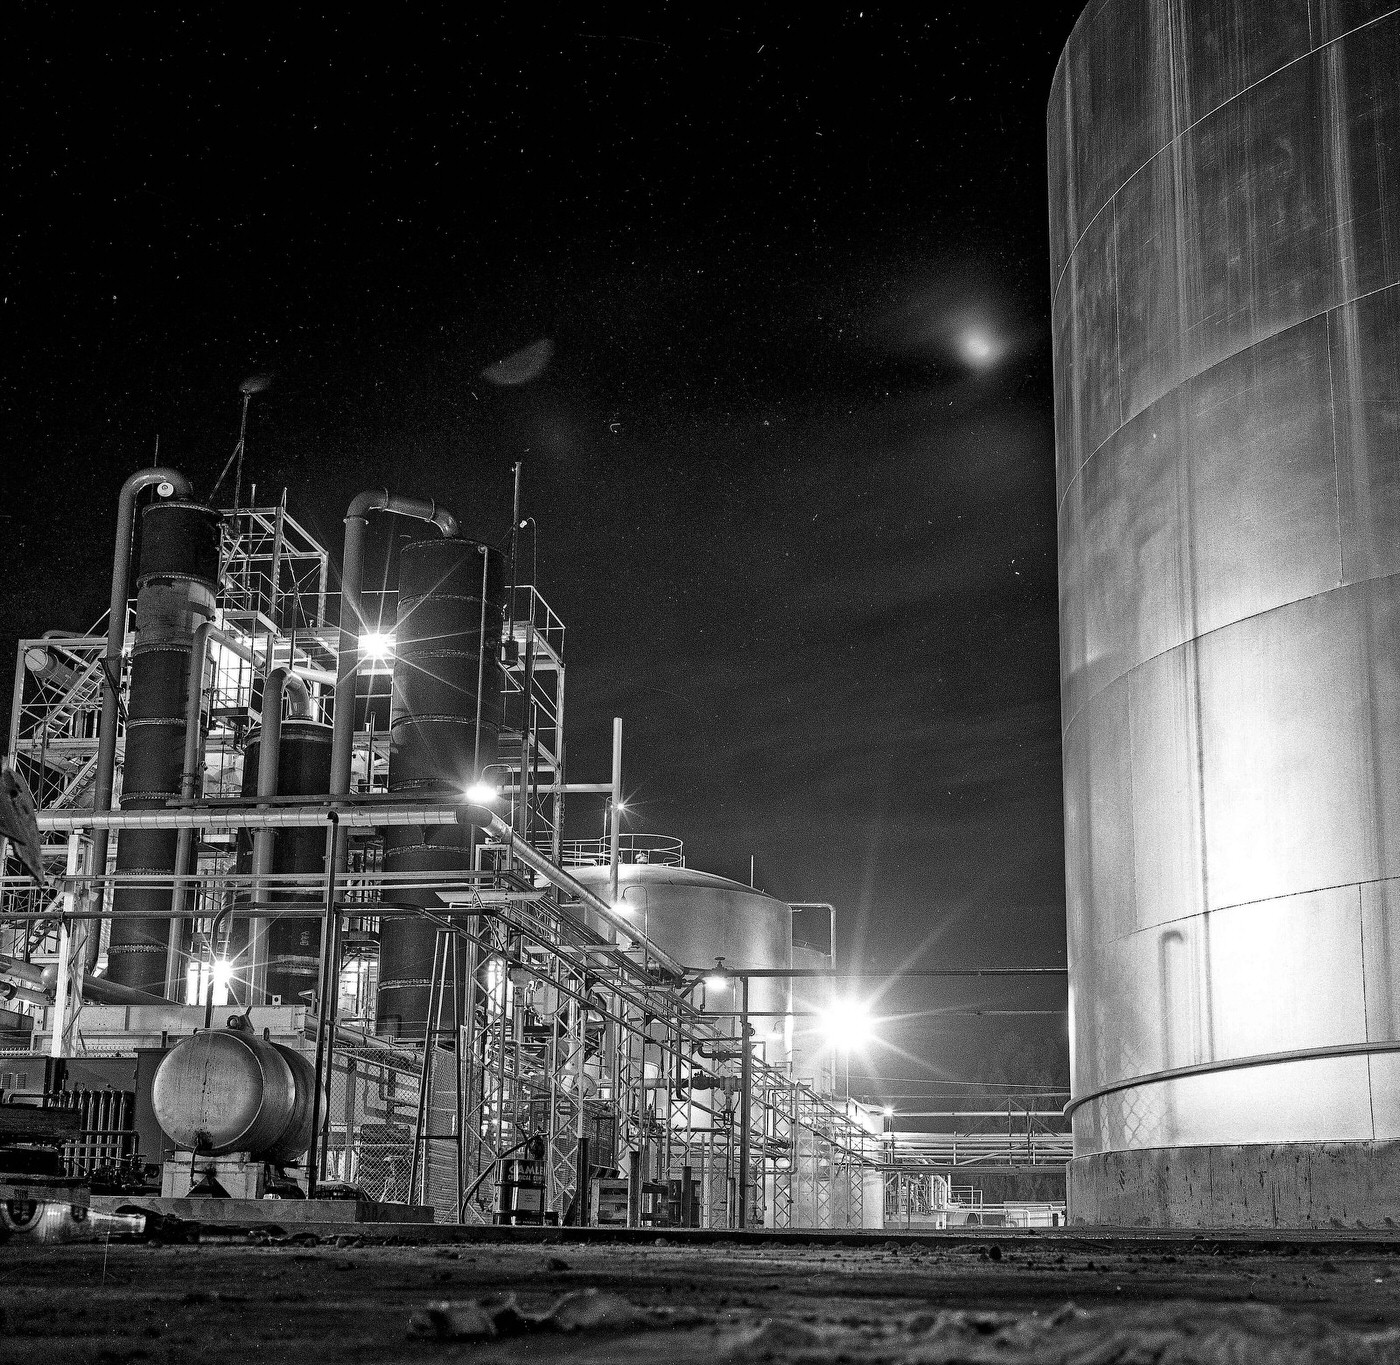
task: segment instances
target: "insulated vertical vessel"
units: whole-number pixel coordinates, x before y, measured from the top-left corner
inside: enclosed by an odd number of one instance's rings
[[[123,811],[159,809],[180,796],[185,734],[185,701],[194,631],[213,616],[220,557],[219,518],[214,509],[191,502],[172,501],[152,504],[142,513],[135,637],[126,710],[121,802]],[[112,898],[114,916],[108,952],[108,975],[113,982],[159,995],[165,995],[172,887],[136,884],[117,887]],[[119,834],[115,870],[124,874],[171,875],[175,866],[177,835],[175,830],[127,829]]]
[[[503,715],[503,677],[499,657],[504,605],[502,556],[494,549],[468,540],[436,539],[408,543],[401,549],[391,717],[390,792],[460,800],[489,764],[495,764]],[[407,1039],[424,1036],[437,927],[416,915],[399,916],[388,907],[381,918],[378,999],[378,1031]],[[446,826],[393,826],[386,833],[385,871],[453,874],[471,868],[472,831],[454,823]],[[434,892],[405,889],[395,894],[402,905],[442,906]]]

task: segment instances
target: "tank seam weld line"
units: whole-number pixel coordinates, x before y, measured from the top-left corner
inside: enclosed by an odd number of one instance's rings
[[[1087,697],[1063,726],[1062,737],[1067,737],[1071,728],[1084,712],[1089,704],[1117,683],[1150,664],[1176,651],[1209,638],[1216,634],[1274,612],[1282,611],[1303,602],[1309,602],[1339,591],[1357,588],[1373,583],[1381,583],[1400,578],[1400,569],[1394,572],[1348,582],[1340,582],[1330,587],[1261,609],[1185,639],[1141,660],[1106,682]]]
[[[1393,876],[1369,878],[1358,881],[1326,884],[1281,892],[1269,896],[1205,907],[1196,911],[1145,924],[1101,941],[1105,945],[1121,943],[1138,935],[1174,925],[1184,925],[1190,921],[1236,909],[1268,904],[1278,901],[1335,890],[1360,889],[1389,882],[1400,883],[1400,873]]]
[[[1052,305],[1075,252],[1104,210],[1128,184],[1154,161],[1188,133],[1241,97],[1297,64],[1364,29],[1391,18],[1400,12],[1400,5],[1319,44],[1262,76],[1201,115],[1174,135],[1157,149],[1116,187],[1076,239],[1066,256],[1052,292]]]
[[[1124,429],[1183,386],[1207,375],[1220,366],[1244,354],[1256,346],[1283,336],[1290,331],[1321,318],[1329,319],[1333,313],[1400,286],[1400,275],[1390,281],[1371,290],[1338,301],[1269,333],[1258,336],[1239,348],[1221,357],[1204,368],[1183,377],[1180,381],[1124,420],[1076,467],[1066,483],[1064,492],[1057,505],[1057,518],[1075,484],[1089,464],[1098,457]]]
[[[1062,1111],[1066,1118],[1084,1104],[1112,1093],[1156,1083],[1193,1076],[1290,1062],[1394,1052],[1400,1052],[1400,1039],[1323,1046],[1200,1063],[1148,1073],[1107,1084],[1080,1096],[1071,1098]]]

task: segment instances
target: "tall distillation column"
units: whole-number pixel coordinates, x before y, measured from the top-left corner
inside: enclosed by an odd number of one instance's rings
[[[1081,15],[1058,66],[1048,108],[1074,1146],[1069,1211],[1074,1221],[1192,1225],[1381,1226],[1400,1217],[1400,173],[1400,6],[1391,1],[1246,4],[1241,0],[1097,0]]]
[[[408,543],[401,551],[391,718],[390,791],[461,798],[486,766],[495,762],[503,716],[503,679],[499,657],[503,612],[503,562],[498,551],[471,541],[434,539]],[[422,1038],[427,1017],[436,928],[419,918],[397,918],[382,917],[378,990],[378,1031],[407,1038]],[[394,826],[386,835],[385,868],[388,872],[458,872],[471,869],[472,836],[469,828],[453,826]],[[443,904],[433,892],[397,891],[401,903],[434,906]]]
[[[219,518],[214,509],[190,502],[162,502],[147,507],[142,515],[135,641],[132,658],[121,794],[122,810],[158,809],[180,795],[185,731],[185,699],[194,631],[213,616],[220,555]],[[116,889],[113,898],[114,917],[108,952],[108,976],[113,982],[159,995],[165,994],[172,896],[169,886],[133,886]],[[171,874],[174,869],[178,834],[173,830],[128,829],[119,834],[115,868],[118,873]]]

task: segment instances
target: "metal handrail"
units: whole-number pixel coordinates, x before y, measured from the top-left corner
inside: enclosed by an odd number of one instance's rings
[[[650,864],[679,867],[685,866],[683,840],[675,836],[638,833],[624,833],[619,836],[619,861],[630,864]],[[610,840],[601,837],[592,839],[568,840],[561,843],[561,861],[564,866],[608,866],[610,859]]]

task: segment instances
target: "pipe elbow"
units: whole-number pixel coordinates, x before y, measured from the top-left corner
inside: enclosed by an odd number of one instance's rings
[[[350,503],[345,521],[366,520],[371,511],[383,511],[431,523],[439,529],[444,538],[453,539],[458,538],[460,528],[455,515],[432,500],[393,493],[384,488],[363,491]]]
[[[456,517],[452,512],[434,503],[432,515],[430,521],[436,525],[445,539],[458,539],[460,535],[460,527]]]
[[[471,802],[458,807],[456,813],[456,821],[459,826],[469,829],[473,828],[490,829],[495,813],[483,805]]]
[[[139,470],[128,477],[122,488],[122,499],[134,497],[140,490],[153,484],[169,484],[173,495],[183,499],[192,497],[193,487],[188,478],[179,471],[169,467],[153,467]]]
[[[306,679],[287,668],[276,672],[286,672],[286,688],[288,720],[299,721],[310,721],[316,719],[316,711],[311,702],[311,690],[307,685]]]
[[[391,502],[391,496],[386,488],[364,490],[354,497],[348,507],[344,521],[367,520],[369,512],[388,508]]]

